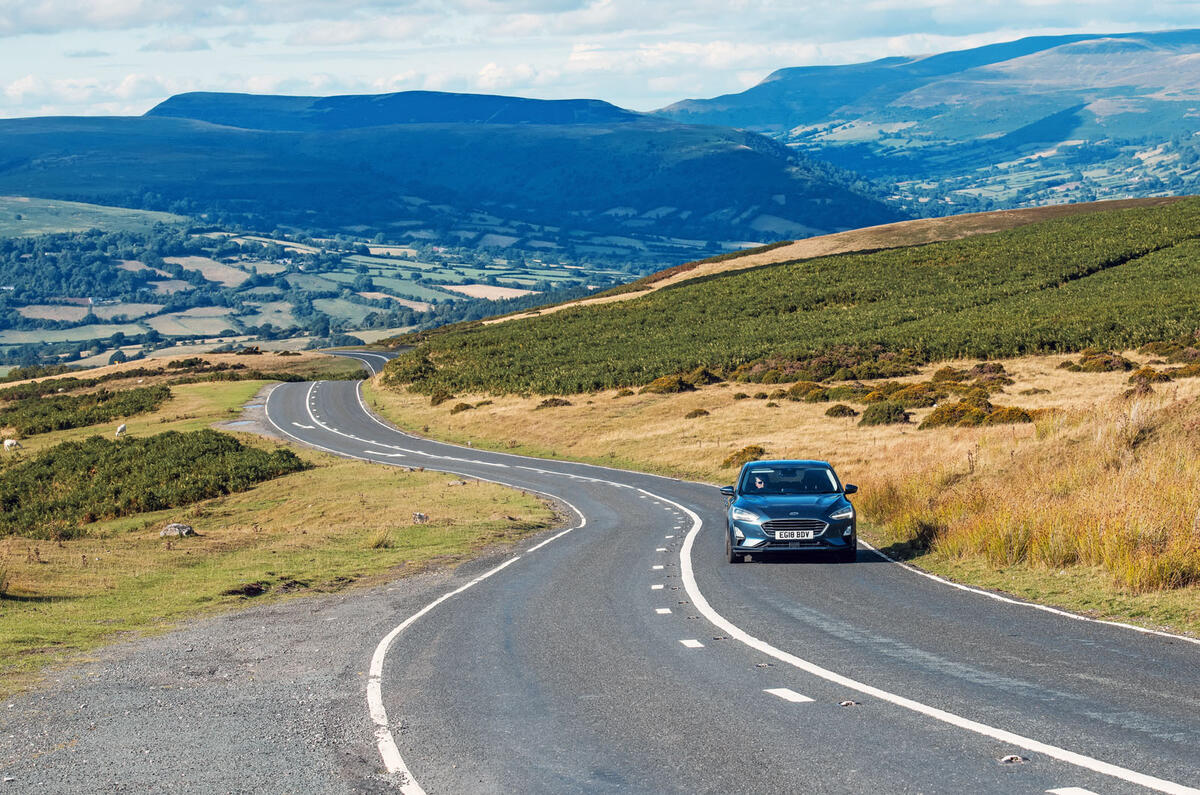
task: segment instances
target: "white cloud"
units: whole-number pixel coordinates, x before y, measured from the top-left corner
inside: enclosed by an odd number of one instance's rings
[[[194,52],[212,49],[207,41],[197,36],[189,34],[176,34],[147,42],[140,49],[144,52],[161,52],[165,53]]]

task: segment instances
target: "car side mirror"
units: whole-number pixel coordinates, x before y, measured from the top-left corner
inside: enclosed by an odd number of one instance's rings
[[[736,493],[734,486],[720,486],[719,490],[721,494],[727,497],[734,497]]]
[[[858,486],[851,484],[845,484],[843,490],[844,494],[848,495],[853,494],[858,492]]]

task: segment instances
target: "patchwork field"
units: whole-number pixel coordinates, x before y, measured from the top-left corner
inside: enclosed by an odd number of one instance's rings
[[[202,307],[179,312],[162,315],[148,319],[145,323],[160,333],[167,336],[214,336],[222,334],[226,329],[234,329],[236,325],[231,318],[231,309],[219,307]]]
[[[249,274],[242,270],[206,257],[193,256],[185,257],[165,257],[164,261],[179,265],[188,270],[200,272],[207,280],[217,282],[228,287],[235,287],[241,284],[249,278]]]

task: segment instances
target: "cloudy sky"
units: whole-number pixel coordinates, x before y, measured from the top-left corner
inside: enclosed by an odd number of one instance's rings
[[[1044,0],[530,0],[125,0],[0,0],[0,117],[60,114],[139,114],[173,93],[200,90],[301,94],[368,93],[415,89],[504,93],[548,98],[597,97],[643,111],[687,97],[706,97],[744,89],[779,67],[853,62],[900,54],[920,54],[975,46],[1036,34],[1154,30],[1200,26],[1200,0],[1051,2]]]

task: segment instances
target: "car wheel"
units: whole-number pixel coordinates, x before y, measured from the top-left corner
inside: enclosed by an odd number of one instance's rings
[[[857,553],[856,544],[852,544],[848,548],[837,551],[837,561],[843,563],[852,563],[856,561],[857,557]]]
[[[745,557],[744,555],[735,551],[733,547],[731,535],[727,530],[726,537],[726,553],[727,561],[732,564],[742,563]]]

